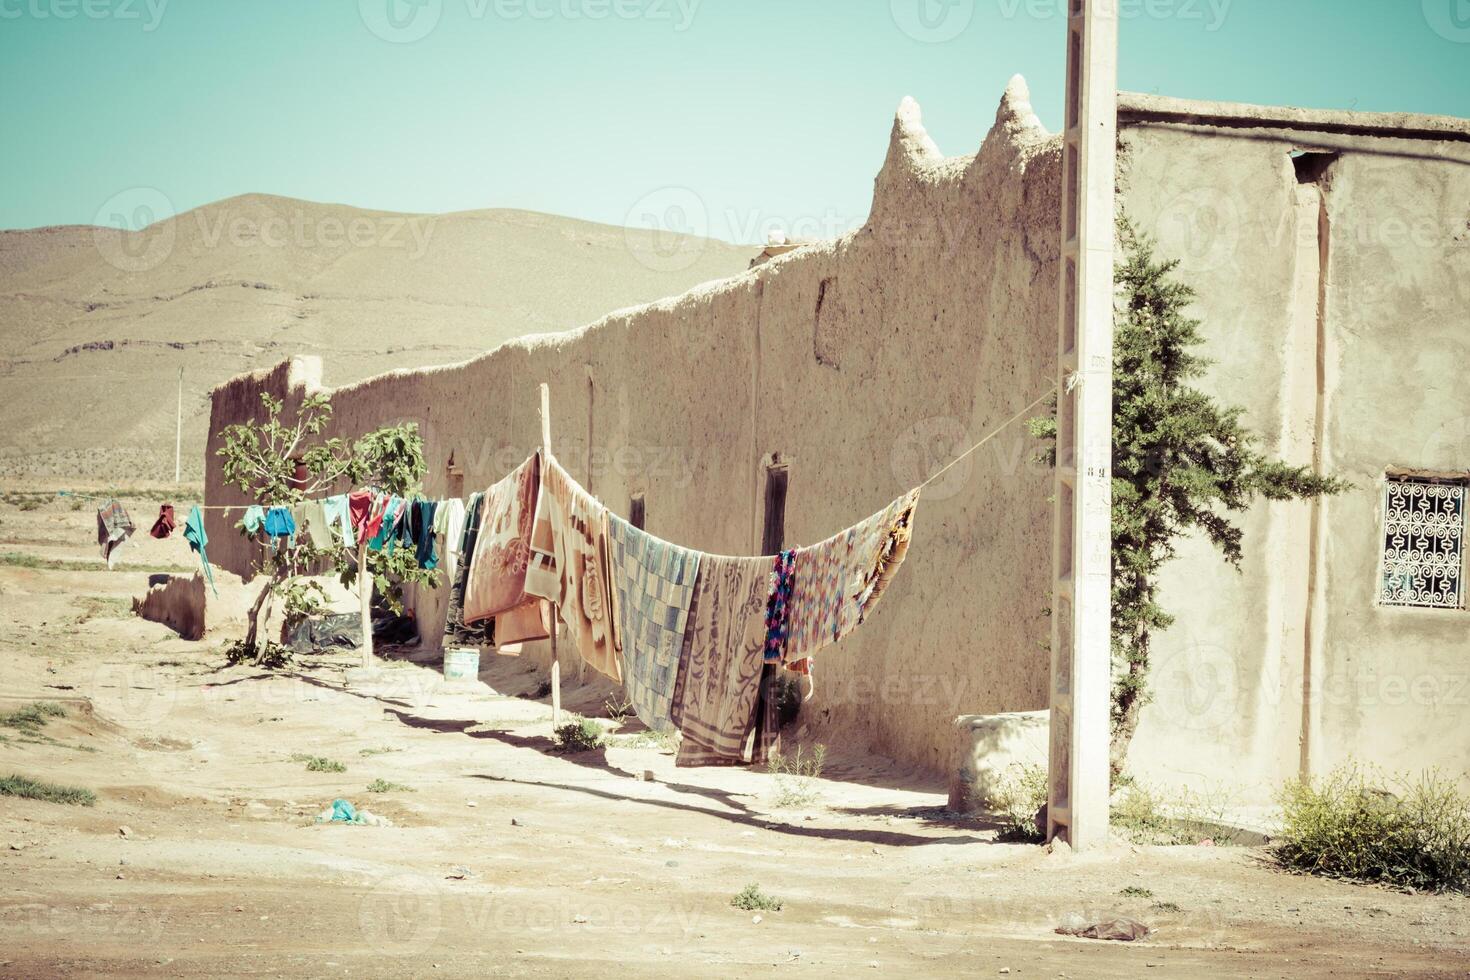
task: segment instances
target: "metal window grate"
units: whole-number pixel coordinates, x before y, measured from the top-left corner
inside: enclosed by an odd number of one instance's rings
[[[1384,512],[1382,566],[1379,594],[1380,604],[1445,609],[1463,608],[1465,506],[1466,486],[1460,483],[1393,477],[1386,479]]]

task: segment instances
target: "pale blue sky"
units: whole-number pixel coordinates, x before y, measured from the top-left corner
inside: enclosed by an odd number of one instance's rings
[[[707,213],[707,233],[733,241],[763,240],[767,225],[836,234],[862,221],[895,107],[905,94],[919,99],[929,131],[946,154],[973,152],[987,129],[1008,76],[1023,73],[1042,121],[1054,130],[1061,115],[1063,0],[254,0],[0,0],[0,228],[91,222],[117,194],[153,187],[178,211],[236,194],[261,192],[382,209],[432,212],[511,206],[623,225],[645,202],[694,193]],[[1470,116],[1470,0],[1118,0],[1123,12],[1120,84],[1126,89],[1200,98]]]

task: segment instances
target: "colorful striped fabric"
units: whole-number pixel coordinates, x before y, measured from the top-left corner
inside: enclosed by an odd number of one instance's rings
[[[611,548],[610,576],[614,584],[619,619],[618,634],[622,644],[623,684],[640,720],[651,729],[661,731],[671,728],[671,708],[688,614],[702,554],[658,539],[614,515],[608,514],[608,535]]]

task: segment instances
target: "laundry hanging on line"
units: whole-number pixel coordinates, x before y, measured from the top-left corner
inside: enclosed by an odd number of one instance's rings
[[[622,683],[636,714],[650,729],[682,732],[677,765],[743,764],[761,761],[774,738],[761,698],[763,672],[783,667],[808,674],[816,653],[841,639],[862,623],[905,558],[920,489],[914,489],[857,524],[813,546],[757,557],[713,556],[664,541],[613,514],[575,482],[553,455],[537,452],[472,503],[470,522],[479,516],[478,537],[465,548],[464,623],[492,620],[497,644],[544,637],[551,629],[540,611],[553,602],[588,665]],[[448,634],[459,628],[452,594]]]
[[[113,566],[116,550],[135,530],[135,526],[120,501],[112,497],[97,510],[98,542],[102,555],[110,570]]]
[[[162,504],[160,508],[159,514],[149,533],[154,539],[166,539],[172,534],[176,526],[174,508],[169,504]]]

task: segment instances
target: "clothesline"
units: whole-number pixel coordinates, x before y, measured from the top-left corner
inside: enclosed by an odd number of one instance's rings
[[[1054,389],[1049,389],[995,427],[918,484],[912,489],[923,489],[938,479],[951,468],[972,454],[1054,394]],[[225,505],[196,504],[201,510],[216,511],[246,510],[258,505],[242,503]],[[67,490],[59,490],[56,495],[92,500],[110,500],[115,494],[102,495],[78,493]],[[325,501],[327,497],[317,498],[305,498],[299,503],[312,503]]]

